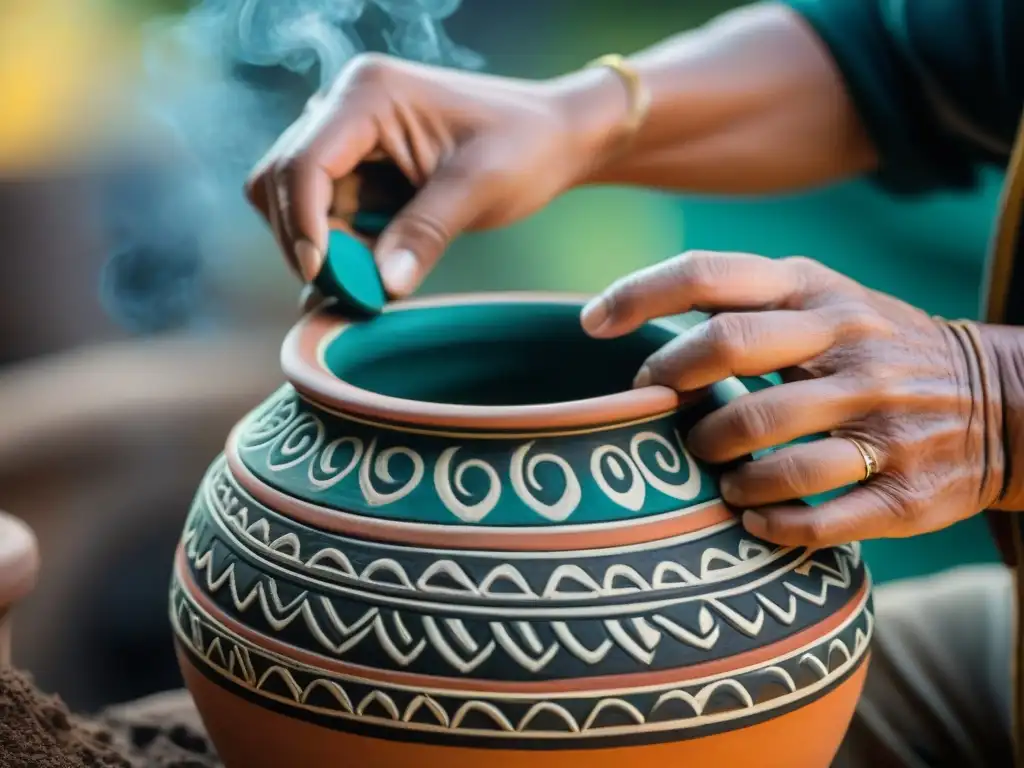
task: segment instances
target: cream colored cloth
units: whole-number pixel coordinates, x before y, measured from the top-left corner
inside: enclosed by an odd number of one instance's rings
[[[1013,768],[1011,725],[1011,678],[1013,589],[1010,571],[1001,565],[961,567],[938,575],[883,586],[876,591],[876,632],[871,665],[858,713],[833,768]]]

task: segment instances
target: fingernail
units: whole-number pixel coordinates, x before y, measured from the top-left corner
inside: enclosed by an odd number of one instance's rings
[[[767,519],[761,514],[751,511],[745,511],[742,517],[742,523],[745,529],[751,534],[758,537],[763,537],[767,535],[768,531]]]
[[[603,295],[591,299],[584,307],[581,313],[581,324],[584,330],[589,334],[593,336],[598,336],[609,324],[610,317],[608,304]]]
[[[734,482],[729,475],[722,475],[719,480],[719,489],[722,496],[726,501],[730,501],[730,497],[732,496],[735,489],[735,485]]]
[[[404,296],[413,292],[417,286],[419,274],[419,263],[415,255],[410,250],[400,250],[383,256],[380,268],[382,281],[389,293],[398,296]]]
[[[635,377],[633,383],[633,388],[640,388],[648,386],[652,383],[652,373],[650,369],[647,365],[643,365]]]
[[[306,282],[312,282],[318,275],[323,265],[325,255],[310,242],[304,239],[298,239],[294,246],[294,252],[300,273]]]

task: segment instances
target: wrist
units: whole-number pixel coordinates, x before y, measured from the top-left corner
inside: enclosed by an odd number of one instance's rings
[[[1004,326],[975,324],[983,357],[991,374],[993,392],[989,399],[993,408],[998,408],[998,418],[992,419],[989,428],[995,432],[1000,454],[1001,471],[999,477],[1000,482],[992,508],[1007,511],[1024,511],[1024,332],[1020,329]]]
[[[1001,400],[993,386],[995,380],[985,346],[975,325],[964,321],[948,321],[936,317],[946,335],[949,352],[949,373],[956,388],[955,403],[957,415],[964,427],[957,439],[962,440],[965,459],[964,468],[974,473],[977,490],[977,504],[974,511],[994,508],[999,500],[1004,474],[1003,451],[1001,441]]]
[[[608,66],[591,66],[548,81],[550,93],[564,122],[569,148],[576,158],[573,175],[568,181],[566,189],[587,184],[601,173],[605,167],[626,152],[647,110],[647,95],[629,84],[621,73]]]

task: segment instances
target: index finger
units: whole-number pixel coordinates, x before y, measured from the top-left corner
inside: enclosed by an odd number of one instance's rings
[[[300,241],[309,242],[322,257],[326,246],[327,218],[333,206],[335,194],[335,181],[349,174],[363,158],[372,153],[377,142],[373,121],[355,104],[350,111],[343,95],[336,104],[319,110],[309,117],[296,139],[273,164],[271,187],[273,191],[269,202],[280,223],[283,237],[293,250]]]
[[[342,72],[328,93],[311,98],[306,110],[258,167],[250,184],[250,198],[271,223],[288,258],[299,266],[306,281],[314,279],[324,258],[328,230],[327,217],[335,201],[335,182],[349,175],[359,164],[377,150],[380,138],[375,117],[383,89],[367,78],[374,66],[360,60],[352,64]]]
[[[275,240],[282,250],[289,265],[299,274],[300,268],[296,261],[290,242],[286,240],[279,222],[272,180],[273,169],[275,164],[304,128],[305,121],[309,118],[308,112],[303,112],[278,138],[251,172],[245,183],[245,194],[251,204],[266,221]]]
[[[586,331],[593,336],[605,338],[619,336],[631,332],[648,320],[697,310],[715,313],[725,311],[782,308],[791,308],[804,289],[806,281],[805,271],[795,266],[792,260],[775,260],[752,254],[693,251],[634,273],[616,282],[584,308],[581,320]]]

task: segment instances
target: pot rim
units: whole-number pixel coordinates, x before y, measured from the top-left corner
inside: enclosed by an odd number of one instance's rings
[[[346,413],[410,425],[478,429],[538,430],[597,427],[656,418],[675,411],[691,399],[665,386],[656,385],[589,398],[551,403],[507,406],[462,405],[415,400],[388,396],[355,386],[342,379],[329,369],[324,358],[325,349],[337,336],[354,323],[330,313],[329,307],[321,307],[302,318],[288,333],[281,350],[281,364],[284,374],[297,391],[316,403]],[[537,292],[488,292],[443,295],[393,302],[382,310],[387,313],[414,309],[486,303],[537,303],[583,305],[591,297],[584,294]],[[679,329],[664,321],[649,321],[676,333]]]

